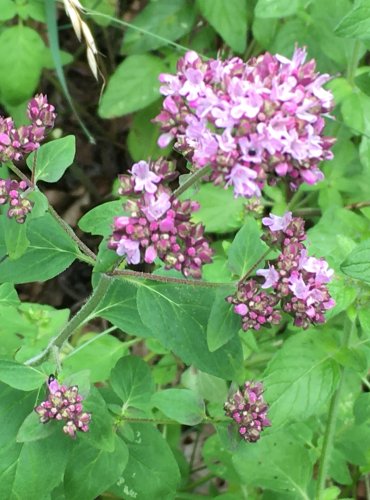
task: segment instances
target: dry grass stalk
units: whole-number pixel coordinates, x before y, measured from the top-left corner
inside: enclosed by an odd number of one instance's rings
[[[87,47],[87,60],[90,68],[95,78],[98,80],[98,70],[100,73],[97,62],[97,57],[98,51],[92,34],[87,24],[83,20],[81,16],[81,12],[84,13],[84,8],[78,0],[63,0],[65,10],[71,21],[74,30],[79,41],[83,38]]]

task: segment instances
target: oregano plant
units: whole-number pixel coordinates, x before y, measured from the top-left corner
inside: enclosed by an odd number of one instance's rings
[[[1,397],[0,498],[91,500],[96,498],[187,499],[209,496],[222,499],[308,499],[363,498],[362,485],[369,496],[370,445],[369,350],[370,316],[369,309],[370,257],[369,202],[361,198],[328,206],[325,189],[337,189],[339,200],[347,164],[356,157],[352,149],[361,139],[341,134],[334,119],[334,95],[341,79],[319,71],[303,46],[291,47],[291,57],[261,50],[256,55],[204,57],[195,50],[185,51],[171,72],[161,60],[160,91],[163,100],[144,126],[160,128],[155,149],[164,152],[153,159],[144,154],[117,178],[112,198],[84,214],[75,229],[57,213],[46,195],[45,186],[58,182],[75,160],[76,142],[73,134],[51,139],[58,111],[43,93],[35,95],[27,104],[27,125],[18,126],[14,117],[0,117],[0,391]],[[78,260],[91,271],[92,293],[72,311],[21,300],[19,285],[47,281],[60,275]],[[188,34],[196,15],[186,2],[176,1],[158,9],[152,1],[137,18],[137,28],[159,19],[160,31],[166,32],[166,10],[185,18],[179,37]],[[148,63],[151,76],[157,72],[156,56],[136,53],[160,49],[161,39],[136,38],[129,30],[122,48],[129,55],[123,64],[135,71],[132,58]],[[202,0],[198,6],[203,16],[238,54],[247,49],[227,22],[221,23],[222,2],[217,0],[212,7]],[[351,35],[361,7],[357,7],[338,25],[337,33]],[[271,8],[271,19],[281,17],[278,8],[259,0],[255,9],[263,20],[265,8]],[[88,12],[72,1],[66,7],[77,34],[80,21],[72,12]],[[112,104],[110,82],[101,102],[101,114],[108,117]],[[362,136],[360,154],[368,161],[367,136]],[[101,237],[98,248],[86,244],[88,234]],[[263,40],[262,26],[255,24],[256,39]],[[356,68],[350,67],[349,84],[353,84]],[[361,47],[356,46],[354,67],[358,62]],[[245,35],[247,26],[239,22],[238,30]],[[151,94],[142,96],[146,104],[152,104]],[[344,121],[352,110],[342,109]],[[94,330],[97,320],[106,328]],[[245,4],[238,10],[247,16]]]

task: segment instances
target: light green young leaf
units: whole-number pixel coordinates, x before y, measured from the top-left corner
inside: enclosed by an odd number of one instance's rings
[[[255,9],[255,16],[261,18],[278,18],[287,17],[291,15],[296,13],[300,5],[300,0],[258,0]]]
[[[168,417],[184,425],[195,425],[202,421],[205,416],[205,408],[204,401],[192,391],[188,389],[169,389],[159,392],[157,392],[152,396],[151,401],[152,404]]]
[[[10,260],[16,260],[22,256],[27,250],[30,242],[27,236],[27,231],[28,219],[22,224],[18,223],[15,219],[10,219],[7,217],[2,217],[0,222],[2,227],[1,229],[4,233],[5,244],[7,253]]]
[[[165,71],[165,65],[159,57],[147,54],[135,55],[127,57],[117,68],[115,72],[110,79],[101,101],[99,109],[99,115],[103,118],[111,118],[125,115],[138,110],[144,108],[159,98],[159,84],[158,77],[160,73]]]
[[[50,183],[57,182],[62,177],[66,170],[73,162],[75,155],[76,147],[74,135],[69,135],[65,137],[51,141],[41,146],[37,151],[30,154],[27,159],[27,164],[30,170],[32,170],[35,155],[37,154],[37,158],[35,174],[35,181],[42,180]]]
[[[1,8],[0,13],[0,21],[7,21],[11,19],[16,15],[17,11],[16,5],[14,1],[12,0],[2,0]]]
[[[237,53],[244,53],[246,46],[248,21],[247,0],[197,0],[198,5],[202,15],[221,36],[230,47]]]

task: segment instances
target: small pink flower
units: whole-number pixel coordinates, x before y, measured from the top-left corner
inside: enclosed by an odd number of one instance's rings
[[[161,177],[157,175],[151,171],[148,163],[144,161],[140,161],[132,166],[131,173],[133,177],[135,183],[134,190],[140,192],[144,190],[148,193],[155,193],[157,189],[156,183],[160,183]]]
[[[272,214],[271,213],[269,217],[262,218],[262,222],[265,226],[269,227],[270,231],[275,232],[280,230],[285,231],[291,222],[292,220],[292,212],[286,212],[282,217]]]
[[[274,287],[278,281],[280,276],[278,272],[275,270],[274,266],[269,264],[269,268],[267,269],[260,269],[256,271],[256,275],[265,277],[265,283],[261,285],[261,288],[265,289],[267,288]]]
[[[140,261],[140,255],[139,242],[131,240],[126,238],[122,238],[119,242],[118,246],[116,251],[119,256],[126,256],[127,263],[134,264],[138,264]]]

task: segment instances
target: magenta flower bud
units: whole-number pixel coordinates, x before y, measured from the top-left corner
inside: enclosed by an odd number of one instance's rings
[[[267,417],[268,406],[263,398],[263,386],[261,382],[255,383],[247,381],[244,385],[244,388],[241,388],[228,399],[224,406],[225,414],[233,420],[237,424],[239,433],[246,441],[255,442],[260,439],[260,435],[265,427],[271,426],[271,423]]]

